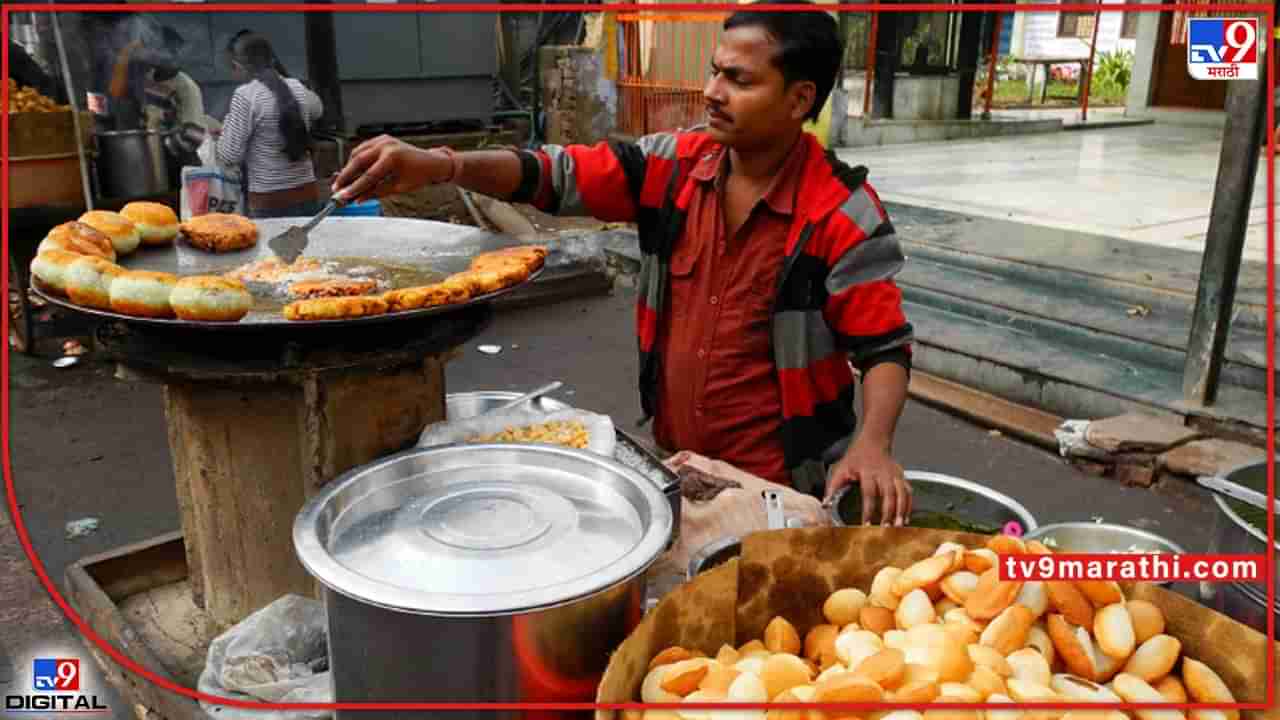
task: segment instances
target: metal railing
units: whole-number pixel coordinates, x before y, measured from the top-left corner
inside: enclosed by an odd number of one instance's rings
[[[620,55],[618,124],[621,132],[633,136],[692,127],[701,123],[704,115],[703,88],[726,12],[700,12],[670,13],[645,11],[618,15],[617,22]]]

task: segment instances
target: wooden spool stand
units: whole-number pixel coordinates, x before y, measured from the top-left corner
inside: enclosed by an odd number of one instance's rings
[[[292,537],[294,518],[307,498],[343,472],[413,445],[425,425],[445,418],[444,368],[448,352],[477,334],[493,317],[489,306],[479,306],[421,321],[401,321],[326,329],[271,330],[265,333],[230,333],[204,329],[106,325],[98,332],[99,345],[119,363],[122,374],[163,383],[168,430],[193,597],[224,630],[287,593],[317,597],[315,583],[296,558]]]

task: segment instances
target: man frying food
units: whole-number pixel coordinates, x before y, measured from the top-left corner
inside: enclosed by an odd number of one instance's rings
[[[891,452],[894,431],[905,402],[913,336],[893,278],[905,262],[891,223],[863,169],[842,164],[802,127],[819,115],[831,91],[843,55],[836,22],[827,12],[771,12],[767,0],[726,19],[703,92],[708,123],[697,131],[653,134],[638,141],[457,153],[447,149],[422,150],[385,135],[358,146],[332,189],[360,200],[384,179],[379,194],[407,192],[428,184],[452,182],[475,192],[561,214],[590,215],[605,221],[636,223],[643,257],[637,312],[641,403],[659,445],[721,459],[757,476],[830,500],[845,484],[861,485],[864,522],[905,525],[911,509],[911,490]],[[861,375],[863,419],[853,441],[855,367]]]

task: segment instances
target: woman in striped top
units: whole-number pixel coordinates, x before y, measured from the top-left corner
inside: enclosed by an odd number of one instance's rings
[[[232,167],[243,166],[248,185],[248,210],[251,217],[285,217],[314,215],[321,209],[321,202],[310,154],[311,127],[324,111],[319,97],[297,80],[286,76],[268,40],[258,34],[242,32],[231,41],[228,49],[236,79],[249,81],[235,89],[218,144],[218,156],[221,163]]]

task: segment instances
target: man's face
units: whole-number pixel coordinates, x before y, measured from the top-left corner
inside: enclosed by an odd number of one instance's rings
[[[703,92],[708,116],[708,133],[716,141],[739,150],[763,149],[785,137],[801,125],[814,99],[815,89],[813,83],[805,81],[794,82],[788,86],[774,59],[780,48],[763,28],[756,26],[735,27],[723,33],[713,56],[710,74]]]

